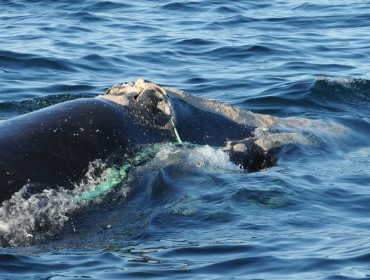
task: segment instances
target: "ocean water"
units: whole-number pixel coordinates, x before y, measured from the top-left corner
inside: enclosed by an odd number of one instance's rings
[[[0,279],[331,279],[370,279],[370,58],[369,1],[228,1],[210,0],[188,1],[153,0],[123,1],[44,1],[0,0],[0,119],[7,119],[57,103],[80,97],[94,97],[113,85],[143,77],[158,84],[181,89],[198,96],[214,99],[256,112],[282,117],[300,117],[344,127],[345,134],[318,125],[310,130],[321,138],[321,144],[287,151],[274,167],[253,173],[244,172],[229,161],[225,154],[210,147],[180,148],[170,144],[163,147],[154,159],[130,172],[129,177],[114,193],[78,208],[70,204],[62,192],[46,192],[33,200],[26,201],[16,197],[12,203],[0,206]],[[98,182],[92,176],[83,188],[89,188]]]

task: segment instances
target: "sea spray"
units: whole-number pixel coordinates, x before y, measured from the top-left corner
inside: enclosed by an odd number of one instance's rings
[[[76,201],[74,197],[94,192],[96,188],[107,180],[110,168],[102,161],[96,160],[90,164],[89,168],[81,183],[76,184],[74,190],[67,190],[61,187],[52,189],[46,186],[43,192],[30,195],[27,191],[33,186],[29,185],[24,186],[20,191],[14,194],[10,200],[4,202],[0,208],[0,238],[1,246],[13,246],[31,245],[56,236],[60,233],[66,222],[80,211],[86,210],[92,204],[100,204],[104,203],[105,194],[88,201]],[[123,201],[130,189],[129,184],[130,176],[140,176],[141,172],[147,172],[148,169],[157,170],[165,166],[173,164],[180,166],[185,166],[205,169],[209,172],[221,170],[225,170],[233,172],[242,172],[241,168],[230,162],[227,154],[220,149],[209,146],[197,146],[190,144],[179,145],[175,144],[163,144],[154,158],[142,166],[134,168],[132,174],[126,179],[110,191],[117,199]]]
[[[90,203],[99,203],[102,198],[97,198],[92,201],[86,202],[73,201],[73,198],[77,195],[93,191],[100,184],[106,180],[106,170],[109,170],[104,162],[98,161],[91,162],[83,181],[75,185],[74,190],[67,190],[61,187],[52,189],[46,186],[42,192],[30,195],[28,191],[33,185],[25,185],[21,190],[17,192],[8,200],[4,202],[0,208],[0,246],[16,246],[33,244],[58,234],[64,225],[75,212],[84,208]],[[123,188],[120,192],[120,196],[127,194],[127,188]]]

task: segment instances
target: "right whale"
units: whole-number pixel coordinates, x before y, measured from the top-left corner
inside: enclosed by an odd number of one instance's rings
[[[27,186],[26,196],[42,191],[46,188],[51,189],[59,188],[72,189],[84,178],[90,163],[99,159],[108,165],[123,165],[148,146],[159,143],[181,143],[186,142],[198,145],[208,145],[220,148],[229,155],[230,160],[249,171],[255,171],[275,165],[282,150],[289,145],[311,145],[313,140],[301,133],[302,128],[313,126],[314,121],[297,118],[282,119],[268,115],[258,114],[216,101],[193,96],[177,89],[167,88],[140,79],[134,83],[127,83],[111,87],[105,94],[92,98],[77,99],[61,103],[11,119],[0,122],[0,202],[7,200],[16,192]],[[344,130],[339,126],[327,124],[328,129],[335,132]]]

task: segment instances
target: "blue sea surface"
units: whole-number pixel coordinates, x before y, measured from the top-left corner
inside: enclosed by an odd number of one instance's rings
[[[322,137],[320,145],[287,151],[274,167],[253,173],[244,172],[230,162],[222,152],[206,146],[192,149],[182,148],[169,144],[150,162],[133,170],[114,196],[101,199],[78,209],[64,209],[63,200],[50,200],[43,215],[37,205],[22,201],[10,207],[0,206],[0,279],[306,279],[370,279],[370,16],[369,1],[297,1],[289,0],[267,1],[231,1],[209,0],[179,1],[168,0],[108,1],[46,1],[0,0],[0,119],[4,120],[57,103],[80,97],[93,97],[104,92],[112,85],[143,78],[164,86],[177,88],[197,96],[214,99],[256,112],[282,117],[299,117],[333,124],[333,130],[320,132]]]

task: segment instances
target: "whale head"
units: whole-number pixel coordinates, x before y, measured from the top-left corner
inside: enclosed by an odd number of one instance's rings
[[[135,83],[131,82],[125,83],[121,85],[116,85],[108,89],[105,94],[96,97],[107,100],[123,107],[128,107],[138,118],[147,123],[148,122],[160,127],[168,126],[171,115],[171,110],[166,91],[158,85],[144,80],[145,79],[138,79]]]

